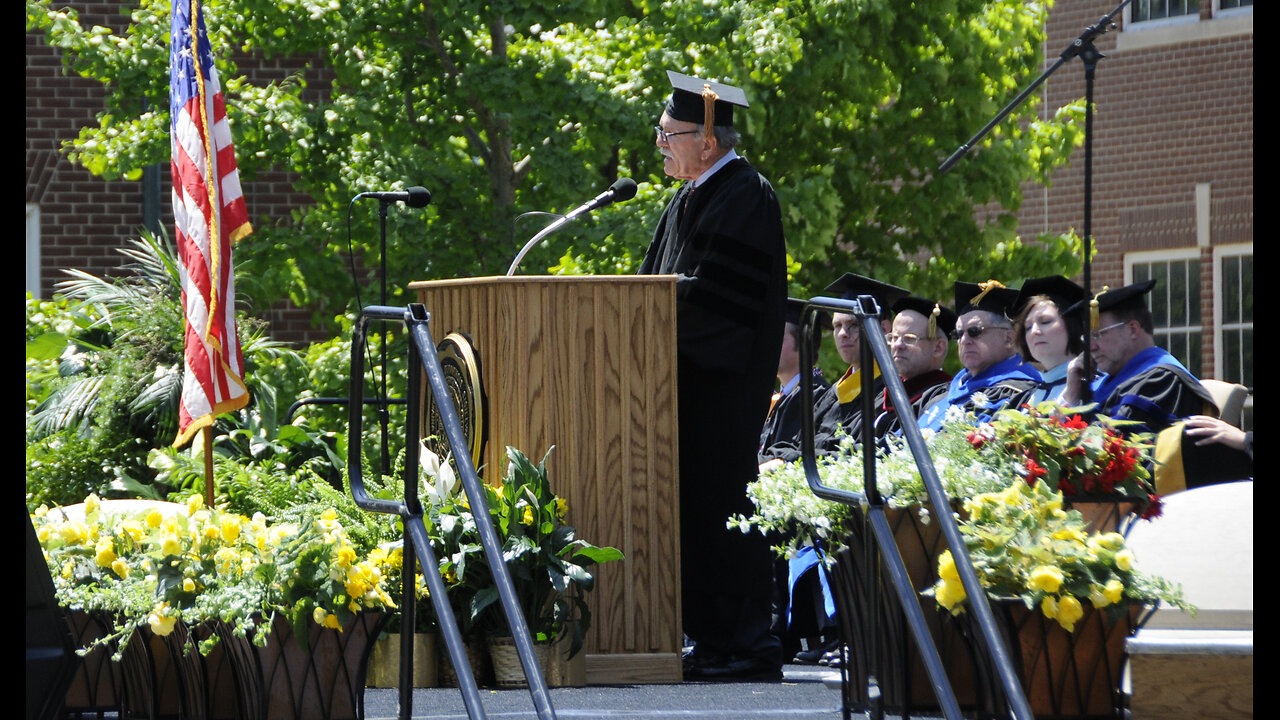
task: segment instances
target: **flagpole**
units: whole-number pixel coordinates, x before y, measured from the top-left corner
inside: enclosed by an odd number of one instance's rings
[[[215,483],[213,469],[213,426],[207,426],[202,429],[204,459],[205,481],[205,505],[209,508],[214,508],[215,488]]]

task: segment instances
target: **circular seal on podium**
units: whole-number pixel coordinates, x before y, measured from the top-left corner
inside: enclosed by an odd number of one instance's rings
[[[443,372],[444,379],[468,444],[467,450],[476,468],[480,467],[487,434],[487,400],[482,383],[481,365],[477,350],[465,334],[454,332],[446,336],[436,347]],[[430,388],[424,386],[426,401],[423,405],[424,420],[421,424],[427,447],[442,459],[455,453],[448,440],[441,415],[432,398]]]

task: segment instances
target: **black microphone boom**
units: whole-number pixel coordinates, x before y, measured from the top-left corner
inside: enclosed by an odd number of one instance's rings
[[[424,187],[417,186],[409,188],[405,191],[364,192],[357,195],[355,199],[370,198],[375,198],[385,203],[396,202],[405,202],[411,207],[418,208],[425,207],[431,203],[431,193]]]
[[[625,201],[634,197],[637,191],[637,184],[633,179],[625,177],[616,180],[609,189],[603,192],[590,201],[581,205],[545,228],[528,241],[515,258],[509,268],[506,275],[511,277],[525,255],[540,241],[548,235],[577,217],[588,212],[613,203]]]

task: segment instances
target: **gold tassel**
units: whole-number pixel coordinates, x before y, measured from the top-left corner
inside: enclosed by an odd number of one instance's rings
[[[710,140],[714,133],[715,107],[715,103],[718,99],[718,94],[712,90],[709,84],[704,84],[702,95],[704,102],[704,140]]]
[[[940,314],[940,308],[936,303],[929,317],[928,326],[927,339],[932,340],[937,339],[937,325]]]
[[[998,281],[994,280],[989,281],[977,284],[981,291],[977,295],[970,299],[969,304],[976,307],[989,291],[996,289],[1005,289],[1004,285]]]
[[[1090,302],[1090,332],[1097,332],[1100,328],[1100,314],[1098,297],[1103,294],[1109,291],[1109,286],[1104,285],[1103,289],[1092,298]]]

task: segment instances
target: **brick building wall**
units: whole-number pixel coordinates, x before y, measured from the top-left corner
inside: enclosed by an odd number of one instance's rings
[[[1093,93],[1091,230],[1094,240],[1091,287],[1125,285],[1126,259],[1152,257],[1151,251],[1183,250],[1200,257],[1201,359],[1204,377],[1215,376],[1214,249],[1221,246],[1253,242],[1253,38],[1251,9],[1215,14],[1212,0],[1201,0],[1200,16],[1144,29],[1126,28],[1123,21],[1094,44],[1104,56],[1096,65]],[[1084,148],[1075,152],[1071,167],[1057,171],[1049,189],[1029,184],[1019,218],[1023,235],[1084,229]],[[1116,7],[1111,0],[1057,0],[1049,18],[1046,68],[1086,29]],[[1055,108],[1086,95],[1084,63],[1076,57],[1058,68],[1041,89],[1045,108]]]
[[[39,296],[52,297],[56,283],[66,278],[62,269],[76,269],[100,276],[118,276],[126,259],[117,251],[136,238],[144,224],[145,181],[103,180],[70,163],[61,151],[63,141],[76,137],[81,127],[94,124],[103,107],[105,93],[102,84],[67,71],[57,50],[47,45],[41,32],[26,33],[26,203],[39,209]],[[250,217],[255,229],[289,221],[293,210],[311,201],[308,196],[295,190],[289,173],[269,170],[242,182]],[[327,81],[308,59],[286,61],[238,57],[239,68],[255,83],[281,79],[296,71],[304,71],[311,93],[327,87]],[[308,313],[285,303],[268,311],[272,338],[288,342],[301,343],[328,338],[312,330]],[[76,2],[75,6],[83,26],[103,25],[121,34],[128,25],[128,3],[118,0],[106,2]],[[156,168],[156,202],[162,227],[173,236],[168,164]]]

